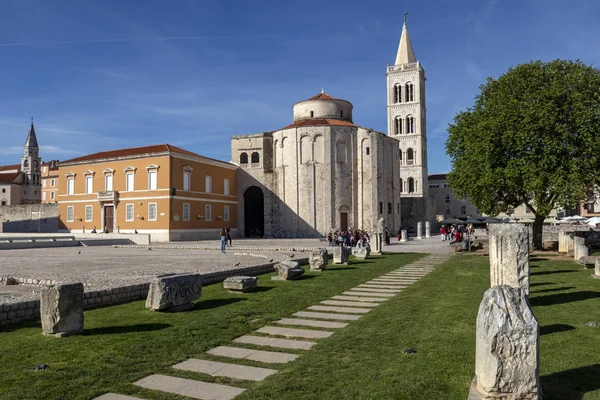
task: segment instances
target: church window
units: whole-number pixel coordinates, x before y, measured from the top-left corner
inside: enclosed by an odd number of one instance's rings
[[[403,134],[402,133],[402,117],[399,116],[395,118],[394,134],[397,135]]]
[[[310,117],[313,118],[314,116],[314,111],[310,111]]]
[[[414,152],[412,148],[409,148],[407,151],[407,165],[413,165],[414,163]]]
[[[415,191],[415,183],[413,178],[411,177],[412,178],[408,178],[408,192],[410,193],[414,193]]]
[[[312,142],[309,136],[303,136],[300,140],[300,164],[304,164],[308,163],[312,161]]]
[[[251,163],[255,164],[260,162],[260,156],[258,152],[253,152],[251,155]]]
[[[402,194],[403,191],[403,181],[401,178],[399,181],[399,189]]]
[[[379,202],[379,214],[383,214],[383,203],[381,202]]]
[[[370,155],[370,148],[368,147],[366,147],[366,155]]]
[[[5,206],[7,204],[6,201],[3,200],[1,203],[2,206]]]
[[[314,159],[315,163],[320,164],[318,163],[323,164],[324,162],[324,139],[322,135],[317,135],[314,139]]]
[[[409,102],[414,101],[414,85],[411,83],[407,83],[405,87],[405,102]]]
[[[414,117],[410,116],[407,116],[406,119],[406,133],[408,134],[412,133],[415,133],[414,124]]]
[[[402,153],[403,155],[402,149],[399,149],[399,157],[400,163],[402,163],[403,157]]]
[[[340,111],[340,118],[343,118],[343,111],[344,110]]]
[[[248,154],[244,152],[240,154],[240,164],[248,164]]]
[[[92,221],[93,213],[93,206],[91,205],[86,205],[85,208],[85,220],[86,222],[90,222]]]
[[[29,166],[28,160],[26,160],[28,159],[24,160],[24,166],[25,168]]]
[[[387,207],[388,214],[392,214],[392,203],[390,202],[388,202]]]
[[[336,159],[337,163],[347,163],[346,146],[345,142],[337,142],[336,145]]]
[[[401,103],[402,101],[402,85],[398,84],[397,83],[394,87],[394,103]]]

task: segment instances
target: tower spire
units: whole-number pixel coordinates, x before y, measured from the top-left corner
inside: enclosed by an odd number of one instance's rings
[[[407,24],[406,20],[408,13],[404,13],[404,22],[401,36],[395,63],[394,65],[397,65],[416,62],[414,52],[410,38],[408,33]]]
[[[31,122],[30,131],[29,131],[25,145],[25,148],[39,148],[37,140],[33,122],[33,118],[32,116]]]

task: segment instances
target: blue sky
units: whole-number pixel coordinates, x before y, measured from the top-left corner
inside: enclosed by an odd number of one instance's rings
[[[427,78],[429,173],[442,173],[451,168],[444,150],[448,124],[457,112],[471,105],[481,83],[489,76],[500,76],[509,66],[533,60],[580,59],[587,64],[600,65],[600,1],[511,0],[363,1],[184,0],[0,0],[0,164],[19,163],[31,116],[34,117],[43,160],[65,159],[98,151],[162,143],[168,143],[218,159],[230,161],[230,136],[278,129],[292,122],[292,104],[320,92],[322,86],[331,95],[354,103],[354,123],[386,133],[385,66],[394,62],[404,12],[409,12],[408,25],[416,56],[425,68]]]

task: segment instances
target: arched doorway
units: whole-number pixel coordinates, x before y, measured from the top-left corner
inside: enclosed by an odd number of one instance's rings
[[[244,193],[244,217],[245,237],[262,237],[264,234],[264,196],[262,190],[255,186],[251,186]]]

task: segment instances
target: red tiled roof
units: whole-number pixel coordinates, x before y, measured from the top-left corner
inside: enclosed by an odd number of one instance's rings
[[[15,172],[17,173],[4,173],[0,174],[0,183],[10,183],[14,181],[20,174],[20,172]]]
[[[87,155],[60,162],[59,164],[74,163],[104,159],[122,157],[169,152],[173,152],[196,157],[207,158],[198,154],[191,152],[169,144],[162,144],[158,145],[154,145],[141,147],[122,149],[106,151]]]
[[[428,176],[428,180],[447,180],[447,175],[445,174],[433,174]]]
[[[335,100],[339,100],[335,98],[326,93],[322,92],[308,99],[309,100],[328,99]]]
[[[319,126],[347,126],[356,127],[356,125],[351,122],[343,120],[337,119],[307,119],[298,121],[281,129],[288,129],[296,127]]]
[[[15,165],[10,165],[0,166],[0,171],[4,171],[15,170],[20,171],[21,165],[19,164],[13,164]]]

